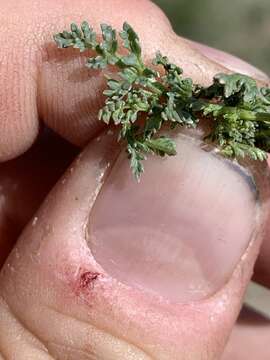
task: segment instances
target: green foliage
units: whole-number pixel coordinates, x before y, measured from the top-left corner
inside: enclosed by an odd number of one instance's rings
[[[214,83],[220,89],[225,100],[228,104],[234,103],[235,105],[242,104],[240,105],[252,103],[256,99],[259,94],[259,91],[256,84],[255,80],[245,75],[235,73],[237,74],[219,74],[214,77]]]
[[[81,51],[92,50],[96,56],[87,58],[87,66],[93,69],[103,69],[109,66],[115,66],[119,71],[106,76],[107,80],[107,89],[103,90],[106,97],[104,106],[99,112],[99,119],[107,124],[111,123],[120,127],[119,139],[126,143],[132,171],[135,177],[139,179],[144,170],[142,162],[149,153],[161,156],[172,156],[176,154],[176,146],[171,138],[156,135],[166,122],[172,129],[176,126],[196,127],[202,118],[209,118],[212,122],[212,129],[205,139],[216,144],[224,156],[241,158],[247,156],[254,160],[265,160],[270,146],[270,88],[258,88],[255,80],[245,75],[239,74],[219,74],[214,77],[212,86],[205,88],[193,83],[191,79],[183,77],[183,70],[176,65],[169,62],[168,58],[157,52],[151,68],[144,64],[138,36],[129,24],[124,23],[122,30],[119,34],[122,41],[122,49],[119,45],[116,31],[110,26],[105,24],[101,25],[102,40],[98,42],[96,34],[87,22],[83,22],[80,29],[76,24],[71,24],[71,32],[65,31],[54,36],[55,41],[60,48],[74,47]]]

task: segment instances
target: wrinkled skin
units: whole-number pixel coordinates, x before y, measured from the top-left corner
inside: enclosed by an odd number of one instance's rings
[[[0,232],[1,255],[0,298],[0,359],[160,359],[231,359],[266,359],[270,357],[267,341],[270,331],[270,325],[252,316],[252,321],[235,327],[227,349],[222,355],[240,309],[245,289],[251,277],[261,245],[259,239],[249,246],[230,277],[217,292],[200,301],[192,303],[172,303],[124,285],[104,274],[92,256],[86,241],[86,228],[90,211],[94,204],[95,196],[107,175],[110,166],[118,156],[119,150],[115,145],[114,136],[107,134],[97,120],[97,111],[101,104],[104,81],[100,73],[87,70],[83,67],[84,57],[71,50],[60,52],[51,41],[52,34],[61,30],[73,21],[79,22],[86,19],[96,28],[100,22],[107,22],[118,28],[127,19],[140,34],[146,60],[150,60],[158,49],[185,69],[185,73],[199,83],[208,84],[216,73],[231,70],[241,71],[252,75],[261,83],[268,83],[267,77],[258,70],[229,56],[179,37],[173,31],[166,17],[157,7],[148,1],[93,0],[72,2],[68,0],[18,1],[11,0],[1,5],[0,39],[1,51],[0,93],[0,157],[1,161],[0,186],[1,195]],[[270,250],[266,235],[257,263],[256,279],[266,285],[270,285],[270,272],[267,260]],[[83,147],[83,151],[54,187],[54,185]],[[55,131],[60,136],[52,135],[43,125]],[[256,338],[258,348],[249,340]],[[248,344],[244,348],[238,344],[244,341]]]

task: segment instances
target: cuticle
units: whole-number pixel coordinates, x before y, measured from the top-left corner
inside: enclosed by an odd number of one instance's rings
[[[89,215],[88,213],[88,218],[89,220],[90,218],[90,216],[94,209],[95,205],[95,203],[98,199],[99,198],[103,188],[108,180],[109,177],[119,157],[121,153],[121,149],[120,147],[113,159],[109,161],[107,170],[106,170],[103,178],[101,182],[101,186],[100,186],[97,194],[94,201],[93,206],[92,205]],[[91,222],[88,220],[88,224],[87,227],[86,231],[89,235],[89,227]]]

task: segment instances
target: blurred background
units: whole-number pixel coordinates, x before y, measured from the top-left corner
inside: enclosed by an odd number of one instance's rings
[[[229,52],[236,55],[260,68],[270,75],[270,0],[235,0],[231,1],[219,0],[154,0],[154,2],[162,8],[169,18],[176,32],[183,36]]]

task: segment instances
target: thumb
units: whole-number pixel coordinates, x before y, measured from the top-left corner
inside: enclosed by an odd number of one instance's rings
[[[220,357],[239,310],[245,288],[250,278],[261,240],[261,234],[266,212],[264,199],[268,199],[268,191],[262,179],[255,174],[260,191],[260,203],[252,176],[240,166],[230,163],[202,150],[197,140],[191,141],[188,134],[177,134],[178,155],[173,159],[149,159],[142,183],[136,184],[130,176],[126,159],[115,145],[114,136],[109,132],[94,140],[77,159],[47,198],[24,232],[1,272],[0,284],[3,314],[10,313],[21,327],[8,334],[5,330],[8,324],[6,315],[0,316],[0,344],[2,354],[8,358],[25,359],[28,351],[35,349],[43,360],[49,353],[53,358],[78,359],[158,359],[162,360],[181,359],[216,359]]]

